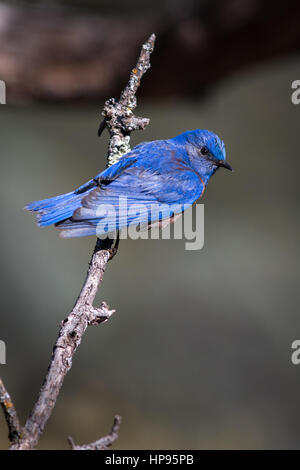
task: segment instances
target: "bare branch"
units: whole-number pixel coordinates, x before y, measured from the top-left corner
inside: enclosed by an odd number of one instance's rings
[[[68,441],[72,450],[107,450],[118,437],[120,427],[121,423],[121,418],[118,414],[114,418],[113,426],[112,427],[111,432],[107,435],[92,443],[84,445],[76,445],[71,437],[68,438]]]
[[[21,426],[20,426],[16,411],[10,396],[5,387],[3,382],[0,377],[0,403],[3,410],[4,414],[7,424],[9,432],[8,438],[11,443],[17,443],[21,437]]]
[[[140,55],[136,65],[132,70],[128,83],[122,92],[118,101],[112,97],[106,101],[102,114],[104,118],[99,127],[98,135],[100,136],[106,126],[110,134],[110,139],[108,153],[108,159],[107,164],[109,166],[117,162],[122,155],[130,151],[129,141],[131,132],[137,130],[143,130],[149,123],[149,119],[137,117],[132,113],[137,104],[135,95],[140,85],[141,78],[150,67],[150,56],[153,50],[156,36],[152,34],[142,47]]]
[[[45,380],[40,391],[37,401],[24,427],[24,437],[12,445],[11,449],[18,450],[34,449],[42,433],[54,407],[66,374],[70,369],[72,365],[72,358],[81,342],[84,333],[88,325],[96,324],[107,320],[113,313],[105,303],[97,310],[92,306],[99,286],[102,282],[107,263],[111,259],[113,251],[110,248],[101,250],[98,243],[91,259],[85,282],[72,311],[66,319],[62,322]]]
[[[72,365],[73,356],[81,342],[84,332],[89,325],[95,325],[105,321],[114,313],[104,301],[100,308],[95,308],[93,304],[97,291],[101,284],[108,261],[114,257],[118,249],[119,241],[119,233],[115,242],[110,239],[102,240],[98,239],[90,262],[88,272],[83,286],[72,311],[62,323],[53,351],[49,367],[37,400],[21,434],[17,432],[18,439],[12,439],[11,450],[26,450],[35,448],[50,416],[54,407],[65,377]],[[119,101],[111,99],[106,102],[103,110],[104,122],[100,125],[101,131],[107,126],[110,134],[110,140],[107,158],[109,166],[130,150],[129,144],[130,134],[133,130],[144,129],[148,123],[148,119],[135,117],[132,111],[136,106],[135,94],[140,84],[141,78],[150,66],[150,55],[154,46],[155,36],[151,35],[143,46],[136,67],[132,70],[128,84],[121,94]],[[116,415],[113,428],[110,434],[89,445],[89,449],[107,448],[118,436],[121,418]]]

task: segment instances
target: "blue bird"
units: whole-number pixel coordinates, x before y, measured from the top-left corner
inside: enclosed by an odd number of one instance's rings
[[[60,236],[64,238],[88,236],[93,235],[102,236],[114,230],[118,230],[138,222],[150,226],[158,222],[173,220],[202,196],[209,180],[220,166],[232,171],[231,166],[227,163],[224,143],[217,135],[207,130],[194,130],[185,132],[171,139],[140,143],[117,162],[77,189],[69,193],[28,204],[25,208],[30,211],[37,212],[37,221],[39,226],[47,226],[54,224],[61,231]]]

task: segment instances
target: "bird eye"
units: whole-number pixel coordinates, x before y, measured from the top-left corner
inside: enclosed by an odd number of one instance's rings
[[[201,155],[205,156],[209,154],[209,152],[207,148],[205,147],[201,147],[200,150]]]

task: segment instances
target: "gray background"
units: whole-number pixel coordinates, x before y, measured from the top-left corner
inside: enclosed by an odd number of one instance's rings
[[[218,133],[225,141],[228,158],[236,172],[219,171],[210,183],[205,196],[205,245],[202,251],[184,251],[184,241],[122,241],[118,255],[109,266],[97,301],[105,300],[118,311],[106,324],[87,330],[39,448],[67,448],[66,437],[71,434],[78,444],[92,441],[109,431],[114,413],[122,414],[123,420],[120,437],[113,448],[299,448],[300,369],[291,364],[291,342],[300,337],[298,269],[299,220],[298,215],[299,123],[300,107],[291,104],[291,82],[299,77],[299,57],[251,68],[224,82],[202,101],[148,102],[140,98],[138,115],[151,117],[151,124],[144,133],[134,133],[133,142],[171,137],[187,129],[208,128]],[[22,208],[27,202],[72,190],[104,168],[107,134],[100,140],[96,135],[101,103],[86,107],[11,106],[0,106],[1,148],[1,311],[0,338],[7,343],[7,364],[0,370],[23,420],[31,408],[45,372],[60,321],[68,314],[81,286],[94,243],[94,239],[60,240],[55,228],[37,229],[31,214],[23,212]],[[0,446],[7,447],[5,422],[0,418]]]

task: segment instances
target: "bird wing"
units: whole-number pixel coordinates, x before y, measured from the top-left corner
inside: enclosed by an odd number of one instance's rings
[[[151,222],[169,217],[184,210],[201,196],[204,186],[196,172],[191,169],[174,149],[167,151],[155,147],[155,153],[151,148],[151,157],[140,151],[137,156],[134,151],[124,157],[116,164],[102,172],[97,178],[98,186],[81,199],[81,207],[75,210],[71,218],[58,223],[57,227],[63,231],[61,235],[65,237],[108,233],[122,228],[132,224]]]

